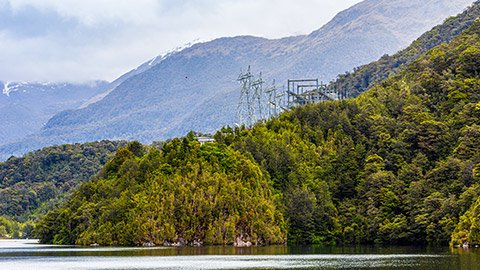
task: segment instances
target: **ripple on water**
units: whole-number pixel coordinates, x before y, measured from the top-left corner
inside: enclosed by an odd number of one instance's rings
[[[205,256],[162,256],[140,257],[84,256],[56,257],[17,257],[0,260],[1,268],[5,270],[10,269],[104,269],[354,269],[388,267],[398,268],[418,266],[419,260],[437,258],[442,257],[438,255],[261,255],[257,256],[243,255],[226,256],[218,255],[209,255]]]

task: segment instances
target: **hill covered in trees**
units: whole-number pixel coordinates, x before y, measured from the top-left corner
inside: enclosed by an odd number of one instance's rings
[[[250,129],[224,128],[215,134],[216,142],[201,146],[190,135],[164,145],[162,151],[152,149],[144,156],[140,145],[134,144],[118,152],[99,175],[83,184],[67,204],[49,213],[35,228],[44,243],[92,243],[129,245],[151,241],[159,244],[180,241],[217,244],[234,243],[237,238],[258,243],[278,243],[285,240],[285,229],[291,242],[352,244],[357,243],[422,244],[480,244],[478,229],[480,182],[480,24],[478,20],[458,37],[433,49],[408,65],[397,75],[377,85],[354,99],[327,102],[295,108],[275,119],[257,125]]]
[[[355,68],[353,71],[338,75],[336,79],[329,84],[328,87],[343,96],[351,97],[355,97],[369,89],[378,83],[397,74],[404,69],[407,65],[421,56],[431,49],[445,42],[446,43],[455,38],[473,24],[474,20],[480,16],[480,1],[476,1],[462,13],[447,19],[441,24],[435,27],[431,30],[425,33],[406,48],[390,56],[386,54],[377,61]]]
[[[340,243],[446,244],[450,241],[454,232],[463,234],[459,242],[455,236],[453,244],[458,244],[467,239],[472,244],[480,244],[480,239],[474,229],[478,226],[474,217],[478,216],[477,202],[480,192],[479,164],[480,114],[479,70],[480,52],[480,24],[477,20],[469,30],[448,44],[444,43],[413,62],[400,74],[374,87],[357,98],[343,101],[327,102],[316,105],[299,107],[263,125],[258,125],[244,137],[235,138],[231,144],[232,148],[251,154],[271,177],[275,188],[283,193],[287,210],[286,216],[290,223],[289,239],[315,243],[317,239],[334,239]],[[331,211],[318,211],[326,205],[334,205]],[[318,184],[327,187],[326,191],[318,192]],[[295,203],[301,198],[308,201],[302,204]],[[323,226],[319,226],[318,220],[323,221]]]
[[[128,147],[120,149],[114,157],[95,178],[83,184],[67,204],[48,213],[36,227],[37,233],[43,243],[71,244],[134,245],[149,243],[168,245],[233,244],[242,245],[247,243],[260,244],[284,243],[286,239],[286,228],[282,213],[279,209],[279,195],[275,192],[259,167],[249,158],[221,144],[209,144],[201,146],[191,133],[182,140],[176,138],[163,146],[162,151],[152,148],[145,156],[142,144],[135,142],[130,143]]]
[[[253,71],[263,71],[262,79],[270,85],[274,79],[279,87],[289,79],[316,78],[322,81],[331,81],[337,74],[377,59],[386,53],[393,53],[406,46],[423,33],[441,22],[447,17],[457,14],[471,4],[472,0],[365,0],[340,13],[328,23],[310,34],[273,39],[248,36],[226,37],[195,45],[143,65],[120,84],[100,100],[84,108],[60,112],[51,118],[41,130],[22,139],[0,146],[0,160],[49,145],[110,139],[137,140],[144,143],[181,136],[192,130],[213,133],[224,125],[233,123],[240,94],[240,85],[234,82],[241,70],[250,65]],[[300,14],[292,14],[292,19]]]
[[[5,228],[0,230],[0,236],[7,234],[11,236],[19,237],[18,229],[24,225],[20,225],[30,220],[35,220],[38,216],[43,215],[48,211],[53,209],[56,204],[60,204],[68,198],[82,183],[97,174],[101,167],[110,159],[120,147],[125,146],[126,142],[105,141],[47,147],[18,158],[13,156],[5,162],[0,162],[0,218],[0,226]]]

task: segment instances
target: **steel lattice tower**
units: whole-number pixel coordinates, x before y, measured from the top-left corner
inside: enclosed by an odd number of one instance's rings
[[[247,71],[244,75],[241,71],[241,73],[237,79],[237,81],[242,85],[240,97],[235,118],[235,124],[240,125],[244,124],[248,126],[252,125],[253,121],[254,109],[251,102],[253,98],[251,91],[251,87],[253,76],[250,71],[250,65]]]
[[[258,79],[255,79],[253,75],[250,71],[250,65],[246,73],[241,72],[241,73],[237,79],[237,81],[242,85],[240,97],[235,118],[235,124],[240,125],[244,124],[249,127],[253,126],[256,122],[264,119],[263,99],[263,84],[264,82],[261,77],[261,72]]]

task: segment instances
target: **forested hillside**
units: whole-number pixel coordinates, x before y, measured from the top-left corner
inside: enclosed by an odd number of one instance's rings
[[[480,1],[476,1],[462,13],[456,16],[446,19],[444,23],[435,27],[416,40],[408,47],[390,56],[386,54],[377,61],[355,68],[353,71],[338,75],[338,77],[328,85],[328,87],[343,96],[350,97],[355,97],[382,81],[399,73],[407,65],[424,54],[429,50],[445,42],[447,43],[473,24],[474,20],[480,16]]]
[[[479,227],[480,165],[480,25],[478,19],[470,28],[448,44],[444,43],[413,62],[397,75],[377,85],[357,98],[298,107],[264,124],[260,123],[250,129],[224,128],[214,136],[217,142],[201,146],[190,135],[182,140],[176,139],[165,145],[162,151],[152,149],[146,156],[135,143],[120,151],[98,176],[84,184],[64,207],[51,211],[35,229],[44,243],[93,243],[130,245],[147,241],[162,243],[183,239],[190,243],[197,241],[215,244],[233,243],[236,237],[259,243],[278,243],[284,240],[284,228],[288,228],[288,241],[300,243],[333,243],[342,244],[365,243],[455,245],[467,241],[471,244],[480,244]]]
[[[472,244],[480,244],[477,216],[480,191],[480,78],[480,25],[478,21],[460,37],[434,49],[412,63],[400,74],[378,85],[355,99],[299,107],[263,125],[256,126],[244,136],[229,138],[218,133],[216,137],[242,152],[250,153],[271,178],[275,188],[283,193],[287,219],[290,223],[289,240],[304,242],[316,242],[331,239],[341,243],[438,244],[448,244],[455,230],[454,244],[460,244],[467,240]]]
[[[309,34],[275,39],[247,36],[225,37],[197,44],[156,61],[150,61],[128,76],[132,75],[102,99],[84,108],[60,112],[51,118],[43,129],[20,140],[0,146],[0,160],[49,145],[110,139],[136,140],[148,144],[155,141],[182,136],[191,130],[213,133],[224,125],[234,123],[235,113],[240,94],[240,86],[235,80],[240,72],[250,66],[255,76],[260,72],[267,88],[275,80],[279,89],[290,79],[316,78],[326,82],[332,80],[337,74],[377,59],[386,53],[393,53],[408,45],[416,38],[448,17],[462,12],[473,0],[368,0],[362,1],[334,17],[330,22]]]
[[[172,245],[233,244],[242,245],[248,243],[261,245],[265,244],[284,243],[286,239],[286,229],[283,217],[278,207],[280,196],[275,193],[266,177],[252,159],[222,145],[214,144],[200,145],[191,132],[184,140],[176,139],[164,145],[162,151],[152,148],[145,156],[143,146],[137,142],[130,143],[127,148],[120,149],[115,156],[94,179],[83,184],[67,204],[48,213],[35,228],[42,243],[73,244],[127,245],[152,244]]]
[[[11,237],[16,230],[13,225],[16,222],[22,223],[30,220],[34,220],[39,216],[45,214],[48,210],[52,210],[56,204],[60,204],[67,199],[80,184],[94,176],[107,161],[112,158],[118,148],[125,146],[127,142],[101,141],[92,143],[65,145],[48,147],[28,154],[20,158],[12,157],[5,162],[0,162],[0,217],[3,217],[3,223],[0,219],[0,226],[6,227],[4,232],[0,227],[0,237],[8,233]]]

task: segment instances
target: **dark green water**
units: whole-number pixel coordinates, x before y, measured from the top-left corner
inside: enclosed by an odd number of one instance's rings
[[[167,248],[163,247],[149,248],[87,248],[45,245],[39,245],[32,241],[14,241],[2,240],[0,244],[0,269],[32,269],[36,270],[47,269],[161,269],[380,269],[430,269],[434,270],[453,269],[480,269],[480,249],[462,249],[415,247],[378,247],[366,246],[344,247],[300,246],[280,246],[237,248],[233,247]]]

